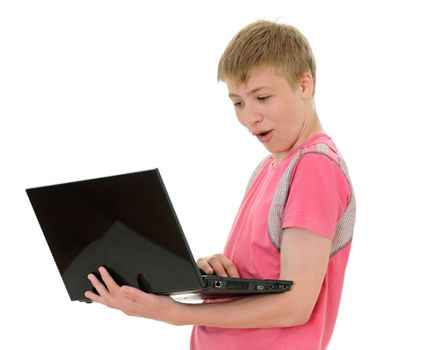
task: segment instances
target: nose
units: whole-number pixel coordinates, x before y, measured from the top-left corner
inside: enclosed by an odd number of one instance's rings
[[[246,127],[250,129],[250,128],[254,126],[263,120],[263,116],[261,112],[253,106],[252,105],[248,105],[246,104],[242,110],[237,113],[239,121]]]

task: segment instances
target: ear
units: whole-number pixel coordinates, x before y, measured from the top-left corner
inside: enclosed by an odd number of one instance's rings
[[[314,88],[313,83],[313,78],[311,73],[307,72],[303,73],[299,81],[298,86],[300,92],[303,99],[311,99],[313,96],[313,92]]]

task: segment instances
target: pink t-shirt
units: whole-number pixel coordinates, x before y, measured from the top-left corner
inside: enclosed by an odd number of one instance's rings
[[[326,274],[317,303],[308,322],[300,326],[281,328],[233,329],[195,326],[191,338],[191,350],[246,349],[280,349],[318,350],[326,349],[332,334],[339,306],[345,270],[350,250],[350,242],[330,257]],[[278,279],[280,275],[280,252],[269,237],[268,228],[268,219],[271,202],[280,179],[294,157],[301,148],[312,147],[317,143],[326,142],[333,143],[326,134],[319,134],[312,138],[278,164],[274,166],[272,157],[266,160],[261,170],[244,197],[227,242],[224,254],[235,263],[242,278]],[[351,195],[349,183],[338,165],[334,160],[321,154],[308,152],[301,157],[294,171],[287,202],[283,215],[282,228],[294,227],[303,228],[321,236],[333,239],[337,223],[344,212]]]

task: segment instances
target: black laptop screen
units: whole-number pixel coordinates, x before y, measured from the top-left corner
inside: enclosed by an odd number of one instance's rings
[[[108,268],[118,283],[131,285],[155,293],[164,293],[168,291],[197,289],[203,286],[191,254],[157,169],[148,171],[30,189],[27,192],[48,244],[72,300],[85,300],[84,292],[92,287],[86,276],[102,265]]]

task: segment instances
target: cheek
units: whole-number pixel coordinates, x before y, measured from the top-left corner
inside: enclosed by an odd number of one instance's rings
[[[302,125],[302,121],[300,117],[301,113],[300,114],[298,106],[292,103],[289,103],[285,105],[284,104],[282,109],[281,110],[281,120],[282,124],[289,128],[294,129],[299,127]]]
[[[238,121],[242,126],[246,126],[243,120],[242,115],[238,112],[236,110],[235,115],[236,113],[236,117]]]
[[[275,114],[275,120],[279,127],[281,127],[285,130],[290,131],[289,128],[296,125],[297,119],[290,112],[291,110],[287,108],[280,108],[275,111],[274,116]]]

